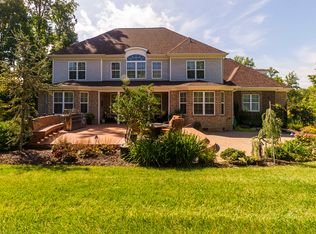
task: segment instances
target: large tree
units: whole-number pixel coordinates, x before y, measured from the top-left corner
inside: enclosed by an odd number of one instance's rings
[[[0,60],[8,60],[13,65],[15,58],[14,53],[17,43],[13,35],[16,30],[22,31],[32,41],[40,41],[42,47],[46,47],[54,51],[71,44],[77,40],[77,35],[75,32],[76,19],[74,13],[78,5],[74,0],[0,0]]]
[[[271,78],[283,84],[284,82],[283,78],[280,76],[279,71],[273,68],[274,67],[269,67],[269,69],[267,71],[267,75]]]
[[[253,58],[246,57],[242,56],[235,56],[234,59],[235,61],[248,67],[254,68],[255,66],[255,62],[254,64]]]
[[[10,102],[11,104],[11,110],[14,114],[15,119],[20,125],[19,135],[18,139],[19,149],[21,150],[25,142],[26,137],[27,137],[30,124],[29,123],[29,118],[34,112],[34,104],[33,99],[43,87],[43,82],[46,78],[48,74],[47,58],[46,57],[47,52],[44,47],[42,47],[40,43],[36,41],[31,41],[27,35],[20,31],[14,34],[16,42],[15,58],[15,62],[13,65],[5,61],[0,61],[0,81],[3,91],[7,93],[11,98]]]
[[[294,89],[298,89],[300,88],[299,86],[299,82],[298,84],[299,79],[297,75],[294,71],[290,72],[289,72],[287,76],[286,74],[284,81],[287,86]]]

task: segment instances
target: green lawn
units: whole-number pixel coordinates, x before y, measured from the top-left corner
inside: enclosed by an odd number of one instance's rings
[[[316,233],[316,162],[302,166],[282,166],[270,168],[239,168],[188,170],[182,170],[170,169],[166,170],[139,168],[105,167],[60,167],[44,168],[33,166],[0,166],[0,233],[93,233],[116,232],[123,233],[132,232],[136,233],[187,232],[195,233],[226,232],[238,233],[271,232]]]

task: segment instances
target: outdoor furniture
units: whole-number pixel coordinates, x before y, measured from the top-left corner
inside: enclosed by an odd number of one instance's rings
[[[165,133],[171,130],[174,131],[182,131],[182,129],[184,126],[184,120],[181,116],[175,115],[174,114],[169,122],[168,126],[167,128],[163,128],[162,131],[164,133]]]
[[[36,142],[49,135],[60,130],[64,129],[65,125],[62,121],[62,119],[60,115],[48,115],[50,116],[45,116],[36,118],[32,120],[31,126],[33,134],[31,140],[31,142]]]
[[[151,123],[150,130],[150,135],[154,138],[156,138],[163,133],[163,129],[164,129],[169,127],[169,124],[161,123],[153,123],[152,125]]]

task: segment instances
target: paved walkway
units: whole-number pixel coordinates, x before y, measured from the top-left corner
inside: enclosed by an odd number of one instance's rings
[[[252,150],[252,137],[256,136],[259,133],[255,132],[245,132],[230,131],[226,132],[212,132],[206,133],[210,139],[211,138],[219,147],[219,153],[226,149],[231,147],[234,148],[241,150],[246,151],[246,154],[250,155]],[[293,139],[293,137],[290,137],[289,134],[283,134],[281,140],[282,138],[282,141]]]

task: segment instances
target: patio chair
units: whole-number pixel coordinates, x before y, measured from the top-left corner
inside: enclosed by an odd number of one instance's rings
[[[181,117],[177,115],[173,115],[173,116],[169,122],[169,127],[167,128],[163,128],[162,131],[164,133],[166,133],[171,130],[172,131],[182,131],[182,129],[184,126],[184,119]]]

